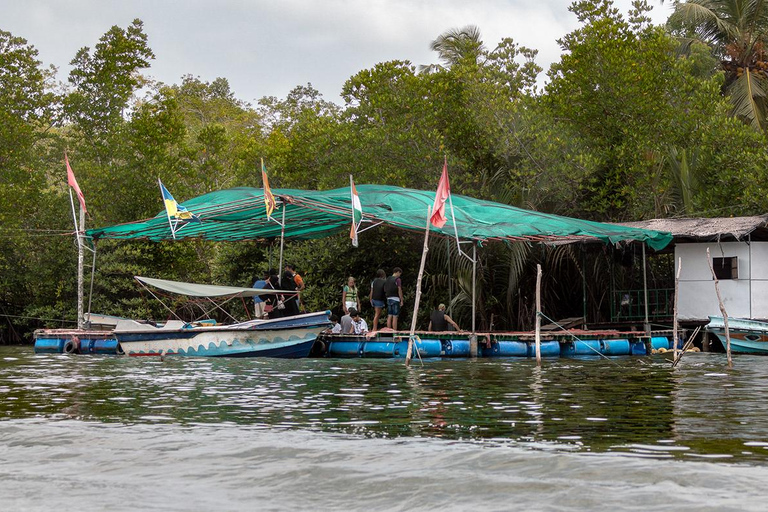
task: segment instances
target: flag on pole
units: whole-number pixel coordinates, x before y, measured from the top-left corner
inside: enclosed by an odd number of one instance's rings
[[[261,160],[261,171],[262,175],[263,189],[266,212],[268,219],[271,219],[272,214],[276,207],[277,206],[275,198],[271,191],[269,184],[268,179],[265,168],[263,158]]]
[[[450,198],[450,187],[447,166],[447,157],[446,157],[443,170],[436,193],[433,208],[433,212],[430,220],[432,225],[438,228],[442,228],[446,224],[447,220],[445,213],[445,204]]]
[[[358,230],[362,221],[363,216],[362,207],[358,194],[351,175],[350,176],[351,202],[352,214],[352,218],[350,234],[350,239],[351,237],[353,247],[358,247]]]
[[[199,217],[188,211],[185,207],[180,206],[163,184],[159,178],[158,180],[159,184],[173,238],[175,239],[176,232],[184,225],[190,222],[200,223],[201,221]]]
[[[84,196],[76,180],[73,172],[69,163],[67,154],[65,151],[65,161],[67,172],[68,180],[68,184],[75,192],[77,196],[83,211],[87,212]]]

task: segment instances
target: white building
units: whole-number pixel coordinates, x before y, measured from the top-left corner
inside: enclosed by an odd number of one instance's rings
[[[728,316],[759,320],[768,320],[768,214],[763,216],[728,218],[709,218],[659,219],[621,224],[629,226],[669,232],[674,236],[675,270],[680,259],[682,263],[679,287],[678,311],[680,321],[705,322],[710,315],[721,316],[707,255],[709,250],[720,285],[720,291]]]

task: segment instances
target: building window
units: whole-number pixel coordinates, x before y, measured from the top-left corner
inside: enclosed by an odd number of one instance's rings
[[[716,276],[718,280],[733,280],[738,279],[738,258],[734,256],[735,257],[720,257],[713,258],[713,265]]]

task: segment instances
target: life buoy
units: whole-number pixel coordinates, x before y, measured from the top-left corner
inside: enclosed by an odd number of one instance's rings
[[[125,355],[125,353],[120,343],[118,343],[116,347],[116,354],[119,355]]]

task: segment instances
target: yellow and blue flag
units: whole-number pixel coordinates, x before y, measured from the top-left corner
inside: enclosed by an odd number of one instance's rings
[[[181,207],[158,178],[159,184],[166,211],[171,229],[172,235],[175,238],[176,231],[189,222],[201,222],[200,218],[182,206]]]

